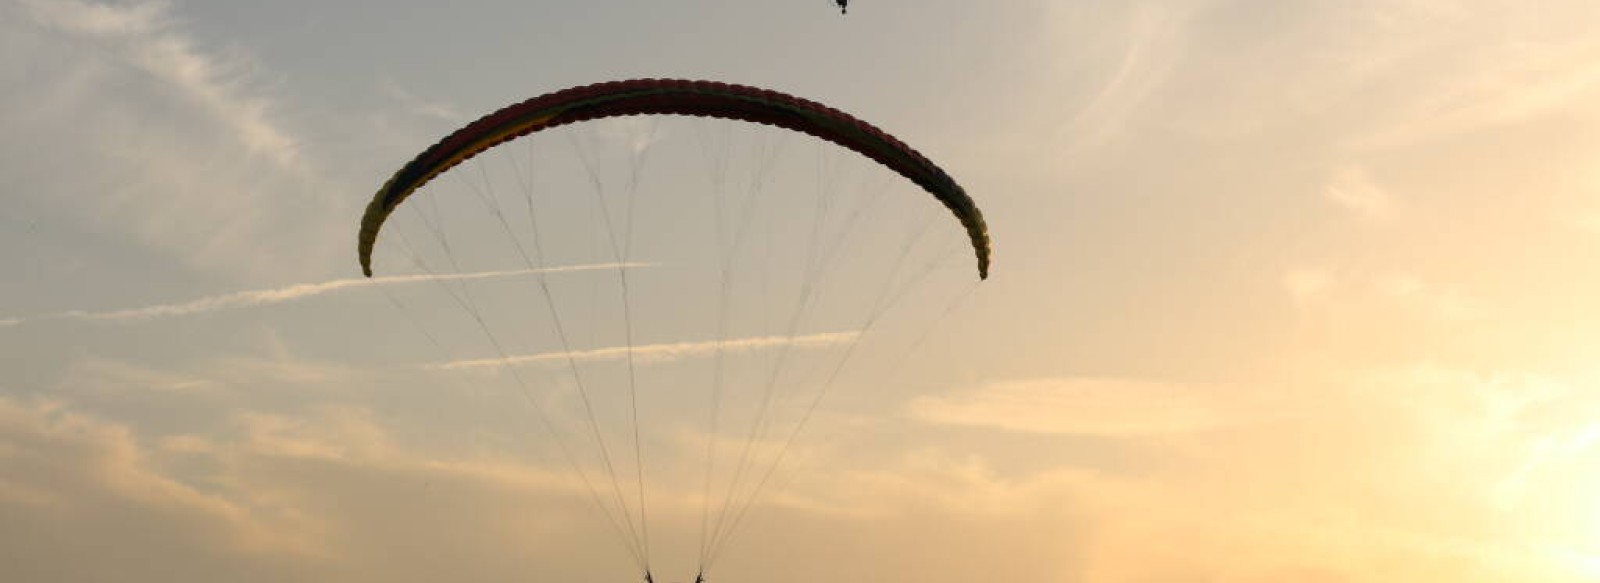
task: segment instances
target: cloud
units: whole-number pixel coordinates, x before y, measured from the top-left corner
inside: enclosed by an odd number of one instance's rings
[[[1251,391],[1276,393],[1282,400],[1253,408],[1210,406],[1200,410],[1245,411],[1251,423],[1212,424],[1212,430],[1139,440],[1145,456],[1158,461],[1120,472],[1066,466],[1007,474],[979,460],[946,460],[982,481],[948,482],[901,467],[885,468],[881,479],[906,481],[888,489],[908,493],[949,484],[947,506],[976,505],[985,488],[994,488],[996,501],[1066,506],[1083,531],[1073,581],[1188,580],[1262,581],[1297,580],[1347,581],[1440,580],[1483,582],[1530,577],[1543,581],[1585,581],[1590,576],[1568,557],[1597,554],[1591,516],[1600,511],[1591,486],[1600,482],[1595,416],[1600,400],[1593,378],[1552,376],[1510,371],[1477,371],[1419,364],[1352,374],[1318,370],[1275,378]],[[1087,391],[1082,400],[1061,404],[1050,399],[1075,380],[1049,379],[1026,383],[1042,389],[980,387],[955,400],[956,412],[931,410],[944,421],[1047,435],[1077,427],[1115,437],[1155,436],[1115,421],[1124,411]],[[1167,408],[1138,416],[1156,427],[1194,407],[1180,398]],[[1019,406],[994,406],[1010,395],[1039,394],[1026,401],[1056,414],[1034,414]],[[1009,440],[992,440],[980,450],[1036,447]],[[1077,423],[1098,413],[1111,419]],[[1002,394],[983,402],[971,395]]]
[[[112,580],[135,581],[224,579],[250,581],[268,581],[305,575],[294,563],[318,560],[320,554],[307,535],[316,520],[276,509],[266,500],[247,501],[207,492],[163,471],[125,427],[84,416],[49,403],[24,404],[0,398],[0,444],[5,444],[5,463],[0,464],[0,513],[8,517],[0,527],[0,571],[10,580]]]
[[[1119,379],[1040,379],[993,383],[955,394],[919,397],[910,403],[908,410],[911,417],[924,422],[948,425],[980,427],[1026,433],[1128,437],[1187,433],[1218,428],[1242,420],[1217,393],[1218,389]]]
[[[1074,136],[1083,143],[1078,147],[1092,147],[1115,135],[1128,118],[1154,90],[1160,86],[1176,59],[1172,49],[1180,42],[1184,15],[1168,6],[1156,4],[1141,4],[1128,15],[1127,33],[1118,38],[1127,45],[1122,47],[1115,69],[1094,92],[1093,97],[1077,111],[1069,122],[1057,130],[1057,136]]]
[[[1401,272],[1384,275],[1342,275],[1325,268],[1302,268],[1288,271],[1282,278],[1282,287],[1296,306],[1308,309],[1313,308],[1352,325],[1375,318],[1388,320],[1386,313],[1398,309],[1412,317],[1441,323],[1459,323],[1480,320],[1491,313],[1490,306],[1462,290],[1460,286],[1433,282],[1413,273]]]
[[[589,528],[580,502],[571,513],[554,504],[536,517],[540,501],[563,497],[578,484],[538,470],[502,462],[438,461],[400,450],[363,414],[333,409],[303,420],[263,416],[240,417],[238,438],[173,436],[150,448],[124,426],[49,405],[26,405],[0,399],[0,443],[8,444],[7,463],[0,466],[0,541],[1,573],[14,580],[202,581],[345,580],[423,581],[451,574],[479,579],[502,579],[533,571],[549,575],[580,565],[594,573],[616,568],[595,568],[596,557],[610,557],[603,531]],[[532,555],[514,549],[535,541],[547,546]],[[428,553],[394,553],[406,547],[430,549]]]
[[[1411,88],[1373,113],[1375,119],[1389,122],[1354,142],[1364,147],[1387,148],[1491,126],[1520,121],[1588,102],[1600,87],[1600,66],[1594,64],[1600,45],[1569,23],[1598,17],[1590,3],[1563,1],[1547,7],[1551,14],[1565,13],[1561,19],[1516,19],[1521,7],[1516,2],[1493,2],[1474,10],[1442,9],[1439,3],[1412,3],[1388,8],[1365,18],[1370,25],[1369,43],[1348,43],[1340,57],[1351,75],[1345,79],[1372,96],[1400,86]]]
[[[623,360],[631,353],[636,364],[663,364],[687,359],[711,357],[718,352],[735,354],[785,346],[807,349],[816,349],[840,346],[853,342],[860,336],[860,332],[833,332],[788,337],[781,336],[750,337],[711,341],[648,344],[631,347],[617,346],[567,352],[551,352],[510,356],[506,358],[466,359],[437,364],[429,367],[443,370],[487,368],[533,364],[551,364],[564,365],[569,359],[582,362]]]
[[[230,78],[237,66],[223,62],[198,50],[192,40],[174,31],[165,2],[146,2],[123,5],[102,4],[75,0],[22,0],[39,24],[107,45],[128,62],[179,90],[191,101],[198,104],[230,128],[251,151],[265,155],[284,168],[293,165],[298,157],[298,149],[294,140],[270,121],[266,114],[269,104],[265,99],[243,96]]]
[[[1591,234],[1600,234],[1600,213],[1592,212],[1584,212],[1586,213],[1568,214],[1564,214],[1557,217],[1557,221],[1564,224],[1581,230]]]
[[[597,140],[626,146],[628,151],[634,155],[641,155],[652,146],[664,140],[667,136],[658,119],[650,116],[633,116],[627,117],[601,119],[597,125]]]
[[[101,322],[140,322],[163,318],[188,316],[225,310],[257,307],[301,300],[343,290],[389,285],[502,278],[541,274],[548,274],[647,267],[653,265],[646,263],[605,263],[534,269],[493,271],[453,274],[434,274],[342,279],[270,289],[241,291],[178,303],[99,312],[76,310],[0,322],[0,327],[18,324],[25,321],[54,320],[71,320]]]
[[[392,79],[385,79],[383,86],[384,91],[397,99],[411,113],[416,116],[425,117],[447,122],[457,122],[463,120],[465,116],[455,107],[447,103],[430,101],[406,89]]]
[[[102,393],[132,390],[168,393],[185,393],[208,392],[218,389],[220,384],[203,375],[163,371],[119,361],[102,359],[89,359],[77,363],[66,372],[63,386]]]
[[[0,66],[0,123],[9,128],[0,142],[0,172],[10,177],[16,205],[33,215],[52,218],[51,231],[74,234],[47,258],[55,260],[95,244],[126,246],[128,253],[102,272],[169,264],[250,278],[281,278],[284,270],[302,270],[334,252],[328,240],[348,230],[340,201],[325,194],[342,191],[323,175],[290,125],[296,109],[270,91],[272,81],[241,48],[203,44],[163,2],[100,3],[76,0],[28,0],[0,5],[0,36],[6,39]]]
[[[1136,4],[1145,12],[1188,12],[1165,31],[1160,53],[1172,62],[1154,70],[1166,73],[1153,94],[1110,95],[1120,107],[1131,108],[1124,117],[1144,122],[1145,129],[1173,130],[1238,145],[1244,138],[1265,138],[1268,146],[1370,159],[1370,154],[1410,149],[1429,141],[1559,114],[1594,119],[1592,104],[1600,88],[1600,46],[1581,24],[1600,19],[1600,11],[1584,0],[1554,0],[1541,5],[1541,17],[1531,17],[1516,0],[1488,0],[1464,11],[1451,2],[1359,0],[1335,4],[1301,1],[1281,2],[1270,12],[1250,11],[1232,3],[1150,2]],[[1071,36],[1075,49],[1091,48],[1089,33]],[[1105,27],[1107,18],[1074,15],[1074,20]]]
[[[980,423],[1022,438],[1057,438],[1072,427],[1114,438],[1137,438],[1160,462],[1123,472],[1057,462],[1006,468],[994,461],[1019,444],[972,434],[907,450],[857,444],[799,452],[815,470],[793,471],[757,506],[712,573],[717,578],[748,578],[764,572],[770,581],[962,581],[993,574],[1006,580],[1103,582],[1137,580],[1319,581],[1448,580],[1478,583],[1525,575],[1552,582],[1584,581],[1574,558],[1594,554],[1582,530],[1597,504],[1586,485],[1600,479],[1595,379],[1456,369],[1424,364],[1351,376],[1312,374],[1229,392],[1273,392],[1293,398],[1260,406],[1229,405],[1244,400],[1164,382],[1039,379],[930,399],[934,430]],[[602,517],[589,508],[585,486],[555,458],[539,461],[505,448],[443,446],[410,423],[352,405],[326,405],[291,415],[235,412],[222,432],[163,434],[78,412],[70,405],[0,400],[0,559],[0,573],[24,580],[91,579],[114,570],[122,581],[196,580],[232,569],[267,580],[428,581],[448,575],[474,579],[528,576],[582,580],[636,575]],[[657,577],[691,571],[699,515],[692,489],[670,484],[669,473],[699,482],[675,457],[650,485]],[[1167,400],[1177,416],[1145,406]],[[1020,413],[1028,404],[1058,415]]]
[[[85,358],[66,367],[53,393],[65,396],[87,391],[94,395],[85,397],[85,402],[125,394],[145,393],[137,397],[175,413],[179,408],[224,407],[259,407],[286,393],[301,391],[325,396],[341,390],[348,391],[362,379],[371,377],[370,372],[343,365],[295,358],[284,353],[270,357],[244,356],[214,357],[186,367],[161,368],[128,361],[105,358]],[[161,393],[170,400],[156,401],[150,393]],[[204,400],[231,393],[231,400]],[[207,409],[204,414],[215,415],[219,411]],[[120,411],[131,412],[125,405]]]
[[[1297,306],[1303,306],[1314,301],[1328,292],[1336,282],[1335,278],[1328,270],[1317,268],[1302,268],[1289,271],[1283,278],[1283,286]]]
[[[1366,169],[1358,167],[1352,167],[1339,171],[1336,175],[1324,188],[1325,195],[1329,200],[1367,220],[1381,220],[1390,218],[1394,215],[1396,205],[1391,195],[1372,181]]]
[[[1158,98],[1183,60],[1187,30],[1195,9],[1182,3],[1148,2],[1111,7],[1053,3],[1037,20],[1050,23],[1053,30],[1039,36],[1040,44],[1024,48],[1038,54],[1018,61],[1028,63],[1029,79],[1018,81],[1031,87],[1013,98],[1027,101],[1013,110],[1023,117],[1002,120],[1007,126],[1020,124],[1029,128],[1014,135],[1032,137],[1013,146],[1029,154],[1040,152],[1039,127],[1048,129],[1042,138],[1055,147],[1042,150],[1052,165],[1059,165],[1063,157],[1090,154],[1138,132],[1153,98]]]
[[[1373,285],[1378,293],[1425,316],[1442,321],[1456,322],[1480,319],[1487,313],[1487,308],[1483,303],[1468,296],[1454,286],[1434,284],[1416,275],[1401,273],[1375,279]]]
[[[452,454],[406,444],[398,428],[356,408],[329,408],[297,417],[251,414],[235,416],[232,433],[206,436],[179,434],[143,441],[125,425],[72,412],[59,405],[25,405],[0,398],[0,456],[0,513],[9,518],[0,528],[0,574],[23,580],[115,579],[120,581],[279,580],[412,581],[463,579],[619,580],[639,575],[601,518],[587,505],[584,486],[570,473],[499,453]],[[1045,581],[1059,566],[1059,544],[1073,529],[1067,521],[1042,521],[1032,485],[1008,485],[969,460],[952,463],[941,456],[918,455],[884,468],[847,469],[837,481],[817,474],[756,514],[711,573],[713,577],[791,582],[815,580],[820,571],[835,580],[964,580],[986,573]],[[653,515],[657,578],[692,572],[698,508],[666,506]],[[801,501],[848,500],[852,506],[873,505],[872,516],[817,511]],[[923,556],[931,548],[943,559]]]
[[[1358,147],[1387,148],[1503,124],[1516,123],[1585,103],[1600,91],[1600,66],[1593,64],[1600,46],[1558,22],[1508,18],[1508,13],[1517,10],[1515,3],[1502,3],[1495,7],[1440,17],[1437,13],[1421,13],[1396,19],[1393,32],[1414,35],[1388,57],[1391,67],[1371,72],[1389,79],[1412,74],[1411,81],[1420,91],[1386,108],[1392,123],[1353,143]],[[1564,18],[1580,20],[1597,16],[1589,4],[1563,2],[1570,13]],[[1485,34],[1493,32],[1502,37],[1485,43]],[[1440,67],[1440,59],[1449,59],[1447,66]],[[1362,51],[1382,50],[1375,46]]]

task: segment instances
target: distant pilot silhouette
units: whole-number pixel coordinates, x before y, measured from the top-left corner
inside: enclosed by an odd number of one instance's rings
[[[841,14],[847,14],[848,4],[848,0],[835,0],[837,5],[841,8]]]
[[[655,583],[653,576],[648,570],[645,575],[645,583]],[[704,575],[703,572],[698,574],[695,579],[695,583],[705,583]]]

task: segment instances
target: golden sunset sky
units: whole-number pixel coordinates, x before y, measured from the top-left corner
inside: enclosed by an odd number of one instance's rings
[[[1600,7],[1591,0],[989,0],[856,0],[844,16],[827,0],[489,1],[0,0],[0,461],[0,581],[638,581],[647,562],[658,583],[692,580],[704,554],[702,472],[727,479],[742,442],[772,460],[783,436],[745,439],[737,422],[706,426],[704,370],[728,357],[729,416],[755,400],[761,367],[792,358],[801,395],[859,342],[863,348],[810,418],[804,398],[776,406],[801,433],[707,572],[707,582],[1600,582]],[[378,279],[360,279],[354,249],[356,223],[371,193],[405,161],[452,130],[509,103],[578,84],[641,77],[712,79],[771,88],[827,103],[894,133],[949,171],[985,211],[996,247],[992,278],[978,285],[954,219],[902,180],[798,137],[784,140],[773,193],[837,192],[839,210],[880,186],[890,193],[857,237],[838,237],[843,273],[821,297],[863,315],[876,306],[868,260],[896,266],[893,228],[930,233],[929,277],[876,327],[822,316],[783,330],[786,272],[758,265],[744,292],[754,324],[714,338],[714,302],[685,263],[718,219],[697,204],[698,155],[721,152],[754,168],[770,143],[715,122],[607,123],[543,142],[529,156],[557,167],[595,151],[610,189],[644,167],[636,249],[608,256],[588,223],[566,225],[566,270],[545,274],[465,243],[494,229],[440,218],[475,209],[473,174],[419,195],[400,232],[445,253],[383,247]],[[590,434],[560,363],[586,367],[601,405],[624,406],[618,320],[571,300],[561,306],[577,332],[557,347],[531,283],[549,281],[563,297],[616,285],[619,261],[638,277],[633,349],[644,424],[611,407]],[[836,242],[788,247],[784,211],[774,205],[749,245],[773,266]],[[606,513],[650,524],[648,558],[637,553]],[[621,479],[588,491],[606,464],[588,438],[608,444]],[[565,210],[585,221],[610,216],[583,203]]]

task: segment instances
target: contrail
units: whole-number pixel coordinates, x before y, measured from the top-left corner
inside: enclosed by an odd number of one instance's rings
[[[634,346],[631,350],[636,364],[656,364],[714,355],[719,348],[725,352],[749,352],[761,349],[789,345],[799,348],[822,348],[849,343],[859,337],[860,331],[811,334],[793,337],[775,336],[753,337],[715,341],[667,343]],[[599,361],[624,359],[631,349],[622,345],[595,349],[566,352],[551,352],[496,358],[457,360],[428,366],[433,369],[451,370],[548,363],[564,363],[569,358],[575,361]]]
[[[243,291],[196,299],[186,302],[98,312],[74,310],[26,318],[0,318],[0,327],[14,326],[27,321],[50,320],[72,320],[102,322],[139,322],[162,318],[185,316],[231,309],[255,307],[289,302],[343,290],[386,285],[441,281],[460,281],[511,277],[542,274],[623,269],[654,266],[652,263],[612,263],[574,265],[547,268],[430,275],[426,274],[340,279],[317,283],[298,284],[280,288]]]

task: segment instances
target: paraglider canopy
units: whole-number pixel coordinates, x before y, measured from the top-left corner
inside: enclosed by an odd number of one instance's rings
[[[363,215],[358,240],[359,259],[365,275],[372,276],[371,254],[382,225],[399,204],[426,183],[452,167],[500,143],[544,129],[587,120],[632,115],[684,115],[740,120],[778,127],[818,137],[862,154],[912,181],[944,204],[959,220],[970,238],[980,278],[987,278],[990,261],[990,244],[986,224],[974,201],[944,170],[898,139],[868,123],[825,105],[774,91],[718,82],[659,79],[637,79],[575,87],[529,99],[480,118],[429,148],[395,173],[374,196]]]
[[[881,387],[903,369],[893,353],[907,354],[972,292],[972,259],[980,280],[989,273],[991,246],[983,214],[961,186],[929,158],[875,126],[821,103],[765,89],[707,81],[639,79],[568,88],[509,105],[455,130],[405,163],[372,195],[356,237],[360,267],[369,278],[380,233],[420,272],[385,279],[437,283],[437,293],[412,306],[410,296],[386,294],[419,331],[442,360],[410,369],[442,376],[475,370],[470,389],[521,397],[546,433],[529,447],[563,460],[647,583],[653,583],[648,473],[686,478],[700,472],[700,541],[695,583],[702,583],[832,388]],[[672,462],[703,448],[703,471],[646,461],[646,450],[667,451]],[[674,144],[698,145],[704,173],[692,172],[692,158],[675,157]],[[668,158],[641,182],[645,153]],[[409,350],[385,340],[382,351],[410,362]],[[790,146],[796,160],[783,162],[784,139],[802,138],[806,147]],[[565,134],[569,151],[538,142]],[[940,277],[969,280],[970,287],[936,285]],[[402,205],[430,184],[433,195]],[[874,372],[882,376],[858,382],[852,374]],[[651,439],[653,434],[694,438]]]

